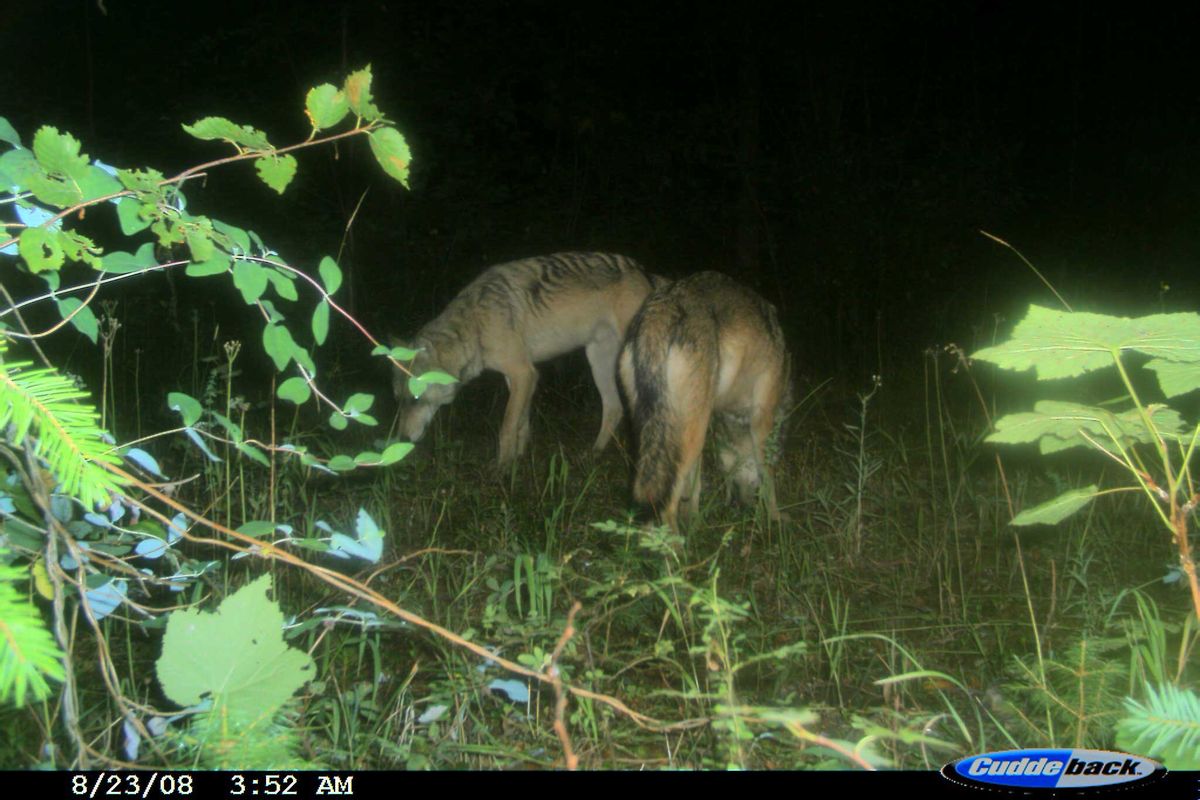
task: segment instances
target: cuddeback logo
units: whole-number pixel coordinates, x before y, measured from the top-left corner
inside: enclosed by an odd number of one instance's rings
[[[946,765],[942,770],[942,775],[952,781],[974,787],[1003,788],[1024,791],[1033,789],[1082,790],[1146,782],[1160,778],[1167,771],[1156,762],[1138,756],[1108,751],[1076,749],[1038,749],[994,752],[967,757]]]

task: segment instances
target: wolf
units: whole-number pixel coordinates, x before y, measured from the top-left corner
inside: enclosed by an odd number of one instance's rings
[[[409,367],[414,376],[434,369],[455,376],[457,383],[429,386],[419,399],[413,400],[407,390],[407,373],[394,367],[393,388],[397,401],[410,401],[402,414],[401,433],[411,441],[419,441],[437,410],[453,400],[459,388],[487,369],[503,374],[509,394],[499,437],[498,465],[504,468],[524,452],[529,441],[531,400],[538,380],[536,364],[580,348],[585,350],[602,403],[602,421],[593,449],[600,452],[612,437],[624,414],[616,379],[616,361],[628,325],[653,287],[666,281],[646,274],[639,264],[626,256],[602,253],[558,253],[491,266],[457,295],[437,318],[423,327],[410,342],[397,342],[419,351]]]
[[[649,296],[631,324],[619,357],[619,378],[629,406],[638,449],[632,495],[637,502],[651,507],[665,523],[677,531],[682,502],[685,518],[699,507],[701,456],[711,420],[718,427],[717,448],[721,467],[733,480],[741,500],[752,505],[761,486],[771,519],[780,519],[765,449],[790,384],[790,360],[775,308],[756,293],[719,272],[701,272],[657,289]]]

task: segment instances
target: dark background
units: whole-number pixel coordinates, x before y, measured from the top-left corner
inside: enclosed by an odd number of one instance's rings
[[[371,63],[375,98],[409,140],[414,156],[411,192],[382,175],[362,141],[300,154],[300,176],[279,199],[243,165],[221,170],[188,192],[191,210],[255,229],[295,265],[312,269],[323,254],[337,254],[355,204],[366,193],[340,259],[351,279],[343,299],[376,335],[413,332],[487,264],[562,249],[623,251],[667,276],[718,268],[754,286],[778,305],[806,377],[842,376],[852,383],[917,368],[924,349],[952,341],[972,349],[1008,327],[1031,301],[1054,302],[1035,275],[1007,250],[979,234],[988,230],[1020,248],[1077,308],[1132,314],[1195,308],[1198,100],[1194,18],[1181,5],[1149,8],[1070,3],[929,2],[919,3],[457,3],[345,2],[149,3],[122,0],[6,4],[0,22],[7,67],[0,72],[0,110],[28,141],[39,124],[53,124],[82,138],[85,152],[117,166],[152,165],[168,174],[226,153],[218,144],[192,140],[179,124],[218,114],[265,130],[277,145],[301,140],[309,133],[302,111],[305,90]],[[191,303],[239,312],[233,290],[150,276],[140,290],[157,294],[136,315],[151,327]]]

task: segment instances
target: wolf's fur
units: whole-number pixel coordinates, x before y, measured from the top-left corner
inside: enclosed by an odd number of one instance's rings
[[[789,382],[789,361],[775,308],[756,293],[718,272],[702,272],[653,291],[631,324],[619,360],[619,377],[629,404],[639,449],[633,491],[635,501],[650,505],[669,526],[677,527],[681,501],[687,514],[698,509],[701,456],[710,422],[715,415],[719,461],[736,485],[742,502],[753,503],[759,488],[765,483],[765,500],[772,518],[779,516],[764,449]]]
[[[486,270],[451,301],[442,314],[425,326],[407,346],[422,349],[409,368],[417,375],[434,369],[456,376],[458,384],[432,385],[414,402],[408,394],[404,372],[393,371],[395,397],[412,402],[402,416],[402,434],[413,441],[419,440],[439,407],[452,401],[459,387],[488,369],[503,373],[510,393],[499,435],[499,464],[503,467],[525,451],[529,437],[530,402],[538,379],[535,364],[577,349],[584,348],[603,404],[601,428],[593,449],[603,450],[623,417],[615,373],[617,357],[627,326],[651,289],[651,279],[635,261],[624,256],[598,253],[562,253],[500,264]]]

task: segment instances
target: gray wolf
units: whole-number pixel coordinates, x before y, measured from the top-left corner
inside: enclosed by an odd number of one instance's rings
[[[765,486],[764,498],[772,519],[780,518],[764,449],[789,386],[789,359],[775,308],[756,293],[718,272],[701,272],[654,290],[631,324],[619,357],[619,377],[630,408],[638,449],[632,495],[637,502],[650,506],[671,529],[677,529],[681,503],[686,516],[698,510],[701,456],[711,421],[715,423],[718,455],[721,467],[732,479],[743,502],[753,504],[760,488]]]
[[[600,253],[559,253],[491,266],[456,296],[436,319],[424,326],[406,346],[420,350],[409,367],[414,376],[435,369],[457,377],[457,384],[430,385],[416,401],[407,392],[407,374],[394,368],[392,385],[398,401],[409,401],[402,415],[401,433],[411,441],[420,440],[437,409],[453,400],[459,388],[487,369],[503,374],[510,392],[499,435],[498,463],[503,468],[524,452],[529,441],[531,400],[538,380],[536,364],[577,349],[584,348],[602,401],[602,421],[593,450],[603,450],[624,414],[615,375],[617,357],[629,323],[652,288],[652,280],[635,261],[624,256]]]

